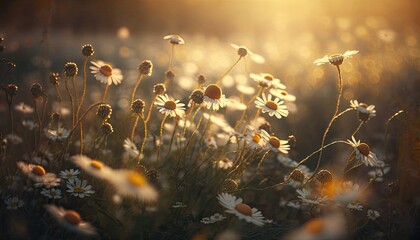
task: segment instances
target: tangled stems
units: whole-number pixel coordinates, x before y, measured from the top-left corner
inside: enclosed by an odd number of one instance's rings
[[[71,103],[72,109],[71,107],[72,111],[71,113],[72,115],[72,127],[74,127],[75,123],[75,116],[76,118],[74,111],[74,104],[73,97],[70,91],[68,84],[68,78],[66,78],[65,83],[66,91],[69,97]]]
[[[234,64],[222,75],[216,83],[218,85],[220,85],[221,80],[227,75],[228,75],[233,68],[237,65],[242,58],[242,56],[240,56]]]
[[[133,102],[135,97],[135,94],[140,83],[144,77],[144,76],[145,75],[140,73],[136,84],[132,93],[131,100],[131,102]]]
[[[319,157],[314,171],[312,176],[308,179],[308,182],[314,177],[318,170],[322,157],[323,149],[326,137],[338,113],[339,108],[342,94],[343,88],[342,84],[342,80],[341,71],[339,65],[336,65],[338,73],[339,87],[339,92],[336,105],[335,111],[325,131],[322,139]]]

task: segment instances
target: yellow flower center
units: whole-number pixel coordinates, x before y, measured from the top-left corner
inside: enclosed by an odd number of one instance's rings
[[[370,150],[369,146],[365,143],[361,143],[358,147],[357,145],[357,148],[360,152],[361,153],[365,156],[368,156],[370,152]]]
[[[205,96],[206,96],[212,99],[220,99],[222,94],[222,90],[221,89],[218,85],[214,84],[210,84],[206,89],[205,92]]]
[[[64,215],[64,219],[68,222],[74,225],[76,225],[80,224],[81,220],[81,218],[79,214],[75,211],[71,210],[67,211],[66,211]]]
[[[32,173],[38,176],[42,176],[46,174],[46,172],[44,168],[42,166],[38,165],[36,166],[32,169]]]
[[[253,142],[254,142],[258,144],[260,142],[261,138],[262,137],[258,134],[255,134],[252,138]]]
[[[240,203],[235,206],[235,210],[236,210],[242,214],[248,216],[252,216],[252,210],[250,206],[246,204],[242,203]]]
[[[284,90],[280,91],[280,94],[284,96],[287,96],[288,94],[288,92]]]
[[[99,71],[106,77],[108,77],[112,75],[112,67],[108,64],[104,64],[106,65],[101,66]]]
[[[269,140],[269,142],[273,147],[278,148],[279,148],[281,144],[280,145],[280,140],[276,137],[275,136],[271,136]]]
[[[267,101],[265,104],[265,106],[272,110],[275,110],[273,111],[277,110],[278,106],[276,102],[272,101]]]
[[[307,232],[312,233],[319,233],[323,231],[325,227],[325,223],[322,219],[318,218],[317,218],[309,220],[306,224],[305,222],[304,228]]]
[[[169,110],[175,110],[176,108],[176,103],[174,101],[170,100],[169,100],[165,102],[164,107],[165,108]]]
[[[146,178],[142,175],[134,171],[131,171],[128,176],[128,181],[133,185],[137,187],[141,187],[145,185],[147,182]]]
[[[266,74],[264,77],[265,80],[267,80],[271,81],[275,78],[270,74]]]
[[[101,170],[103,167],[103,163],[97,160],[92,160],[90,164],[90,166],[98,170]]]
[[[79,186],[75,186],[77,187],[74,187],[73,191],[76,193],[83,193],[84,191],[85,190],[81,187]]]

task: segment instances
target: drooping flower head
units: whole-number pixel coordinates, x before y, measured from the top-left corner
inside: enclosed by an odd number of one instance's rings
[[[91,72],[93,75],[94,73],[95,78],[102,83],[108,84],[109,85],[113,85],[111,84],[117,85],[121,83],[123,79],[123,76],[120,69],[116,68],[113,68],[111,65],[99,60],[97,61],[91,61],[92,66],[90,66]]]
[[[318,65],[322,65],[326,63],[329,63],[333,65],[338,66],[342,64],[344,60],[344,59],[351,58],[351,57],[359,52],[358,50],[349,50],[342,54],[325,55],[323,58],[318,59],[314,61],[314,64]]]
[[[359,139],[357,142],[353,135],[351,140],[347,140],[348,144],[353,147],[354,150],[356,155],[356,159],[358,159],[363,162],[366,166],[377,166],[379,162],[377,158],[376,154],[371,151],[369,145],[365,143],[361,143]]]
[[[357,110],[359,120],[365,122],[369,120],[371,118],[376,116],[376,114],[375,105],[369,105],[365,103],[360,103],[356,100],[350,100],[350,106],[355,109]]]
[[[163,37],[164,40],[168,40],[169,42],[170,43],[176,45],[181,45],[185,44],[185,43],[184,39],[181,36],[174,34],[170,35],[167,35]]]

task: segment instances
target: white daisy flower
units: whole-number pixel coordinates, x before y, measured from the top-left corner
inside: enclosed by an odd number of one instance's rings
[[[65,210],[64,208],[55,206],[56,205],[45,205],[46,210],[54,217],[57,222],[71,232],[83,235],[95,235],[97,234],[95,228],[89,223],[82,220],[80,215],[78,212],[71,210]]]
[[[98,160],[93,160],[86,156],[82,155],[78,155],[71,157],[71,161],[78,166],[84,171],[93,176],[100,179],[104,179],[106,180],[113,177],[114,171],[114,170],[107,166],[102,162]]]
[[[60,189],[50,188],[43,188],[41,192],[40,193],[45,196],[51,199],[58,199],[62,198],[62,193]]]
[[[330,195],[332,195],[332,199],[334,200],[341,205],[345,206],[349,203],[352,203],[357,201],[361,196],[362,191],[359,185],[350,181],[346,181],[341,184],[330,189]]]
[[[175,34],[170,34],[172,35],[167,35],[163,37],[164,40],[168,40],[169,42],[170,43],[176,45],[181,45],[185,44],[185,43],[184,39],[180,36]]]
[[[15,145],[19,144],[23,142],[23,139],[19,136],[16,134],[7,134],[6,137],[7,140],[11,142],[10,143],[14,144]]]
[[[285,90],[279,89],[270,89],[269,91],[272,95],[280,98],[285,101],[292,102],[294,102],[296,100],[296,96],[291,94]]]
[[[204,90],[204,102],[202,102],[206,105],[207,109],[211,109],[215,111],[219,110],[219,108],[223,108],[227,106],[229,102],[229,101],[223,93],[222,95],[222,90],[218,85],[214,84],[209,84]]]
[[[366,122],[367,121],[373,117],[377,116],[376,115],[375,105],[369,105],[364,103],[360,103],[356,100],[350,100],[350,106],[355,109],[356,109],[358,113],[358,117],[360,121]]]
[[[381,166],[375,169],[368,172],[368,176],[372,179],[377,182],[382,182],[384,180],[383,176],[389,172],[391,168],[388,166],[383,165],[379,164]],[[382,161],[379,161],[379,163],[381,163],[382,162],[384,164]]]
[[[173,206],[172,204],[172,208],[183,208],[188,207],[181,202],[175,202],[175,203]]]
[[[252,59],[251,60],[257,63],[262,64],[265,62],[265,58],[258,54],[253,53],[253,52],[246,47],[244,46],[239,46],[235,44],[231,44],[232,47],[236,49],[239,56],[244,57],[248,56]]]
[[[37,187],[42,186],[51,187],[58,186],[60,183],[61,179],[55,177],[57,176],[53,173],[47,173],[43,166],[39,165],[27,164],[23,162],[17,162],[17,166],[20,168],[23,173],[31,179],[37,183],[33,185]]]
[[[102,61],[98,60],[99,61],[91,61],[92,65],[93,66],[90,66],[91,73],[94,74],[95,78],[102,83],[108,84],[109,85],[113,85],[111,84],[117,85],[121,83],[123,79],[123,76],[120,69],[116,68],[114,68],[110,65]]]
[[[208,217],[205,217],[201,219],[200,222],[207,225],[207,224],[211,224],[217,222],[213,220]]]
[[[227,169],[233,167],[233,161],[230,160],[226,158],[224,158],[218,161],[217,162],[217,167],[223,169]]]
[[[56,130],[53,130],[49,129],[46,134],[47,138],[53,141],[62,141],[66,139],[70,135],[70,131],[64,128],[61,128],[61,127]]]
[[[286,205],[286,206],[296,209],[300,209],[302,208],[302,204],[298,201],[289,201]]]
[[[129,197],[135,198],[145,202],[152,202],[156,201],[158,197],[158,193],[149,183],[146,177],[139,173],[135,171],[131,170],[116,170],[113,178],[108,181],[114,185],[115,189],[122,195]]]
[[[269,140],[270,138],[270,136],[265,130],[262,129],[258,130],[251,131],[243,138],[245,139],[252,149],[258,149],[264,147]],[[250,125],[246,127],[249,129],[251,129]]]
[[[76,170],[74,169],[70,169],[68,170],[64,170],[59,173],[61,174],[59,174],[62,179],[73,179],[78,177],[76,176],[80,174],[80,172],[77,168]]]
[[[227,209],[226,212],[236,215],[239,219],[243,219],[247,222],[252,223],[258,226],[263,226],[264,224],[264,217],[261,212],[257,209],[255,208],[251,208],[249,205],[245,204],[241,198],[237,198],[234,196],[227,193],[220,193],[217,198],[220,204]]]
[[[270,136],[268,141],[266,145],[266,148],[270,149],[272,151],[276,152],[280,152],[284,154],[288,154],[288,152],[290,149],[290,145],[288,144],[288,140],[281,140],[275,136],[273,135],[274,136]]]
[[[211,217],[210,215],[210,219],[216,222],[219,221],[224,221],[222,220],[226,219],[226,217],[219,213],[217,213],[213,214]]]
[[[31,106],[24,104],[26,103],[21,102],[21,103],[15,106],[15,110],[19,111],[20,112],[25,114],[29,114],[34,112],[34,110]]]
[[[286,87],[285,85],[280,82],[280,79],[276,78],[272,75],[267,73],[262,73],[258,74],[252,73],[249,75],[251,79],[252,79],[259,84],[259,86],[266,88],[277,89],[285,89]]]
[[[349,50],[344,53],[345,54],[340,54],[326,55],[322,58],[318,59],[314,61],[314,64],[318,65],[322,65],[326,63],[330,63],[330,64],[338,66],[341,65],[344,59],[351,58],[351,57],[359,52],[358,50]]]
[[[346,207],[352,210],[361,211],[363,211],[363,206],[357,203],[348,203]]]
[[[325,202],[327,198],[325,197],[321,197],[317,195],[313,194],[307,189],[303,189],[299,189],[295,191],[299,194],[298,198],[302,201],[303,204],[310,205],[316,205],[321,204]]]
[[[6,208],[9,210],[16,210],[24,205],[24,202],[20,199],[17,197],[9,197],[5,199]]]
[[[31,120],[24,120],[23,119],[22,124],[25,128],[27,128],[32,131],[33,130],[37,128],[38,128],[38,123],[35,122]]]
[[[154,104],[156,105],[159,111],[160,112],[165,115],[169,115],[170,117],[183,116],[185,113],[185,104],[180,102],[179,100],[173,100],[169,98],[167,94],[163,94],[165,95],[160,95],[156,100]]]
[[[137,157],[139,155],[139,151],[137,147],[133,141],[132,141],[128,138],[127,137],[124,141],[124,142],[123,146],[125,150],[129,155],[129,156],[133,157]]]
[[[347,140],[348,144],[353,147],[356,155],[355,158],[361,161],[367,166],[376,166],[380,163],[379,162],[375,153],[371,152],[369,145],[365,143],[361,143],[359,139],[357,142],[353,135],[351,140]]]
[[[72,196],[78,197],[80,198],[89,197],[90,195],[96,193],[92,190],[92,186],[91,185],[87,185],[87,181],[86,180],[82,180],[78,178],[74,178],[76,179],[70,179],[68,180],[66,185],[68,189],[67,192],[71,193]]]
[[[380,213],[377,211],[370,209],[367,211],[367,217],[372,220],[374,220],[379,217],[380,217]]]
[[[261,109],[263,113],[268,113],[270,117],[271,116],[276,116],[279,120],[283,117],[287,117],[289,113],[289,112],[286,105],[284,105],[284,101],[283,101],[278,98],[274,98],[276,99],[272,100],[272,94],[268,94],[267,98],[266,96],[263,92],[262,97],[263,98],[257,97],[257,99],[253,102],[255,103],[257,108]]]

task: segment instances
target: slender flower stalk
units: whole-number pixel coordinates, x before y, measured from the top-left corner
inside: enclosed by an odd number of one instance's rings
[[[139,76],[136,84],[133,90],[131,97],[131,102],[135,101],[134,100],[137,89],[140,83],[144,77],[144,74],[140,73],[139,72]]]
[[[239,126],[240,126],[244,119],[246,115],[246,113],[250,106],[254,103],[255,99],[261,95],[263,92],[264,94],[265,88],[263,87],[262,86],[259,90],[246,105],[246,107],[243,111],[241,116],[237,122],[236,123],[234,128],[236,131]]]
[[[240,61],[240,60],[244,57],[240,56],[239,57],[233,65],[222,75],[216,83],[218,85],[220,85],[222,79],[229,74],[232,70]]]
[[[169,115],[167,115],[165,114],[160,126],[160,130],[159,133],[160,131],[159,140],[158,150],[157,157],[157,161],[159,161],[160,156],[160,152],[162,145],[162,140],[163,132],[164,124],[166,120]]]
[[[74,107],[75,109],[77,105],[77,109],[79,106],[78,91],[76,81],[76,76],[73,76],[72,78],[72,82],[74,90],[75,96],[74,94],[75,99],[75,103]],[[75,119],[78,119],[78,113],[77,111],[79,110],[73,109],[73,111],[75,114]]]
[[[76,116],[74,112],[74,104],[73,97],[69,88],[68,83],[68,77],[66,77],[65,83],[66,91],[69,97],[71,103],[71,107],[72,113],[71,111],[72,119],[72,128],[75,124],[75,118]]]
[[[140,162],[142,153],[143,153],[147,138],[148,134],[147,123],[144,118],[143,115],[141,118],[143,122],[143,128],[144,126],[143,131],[144,131],[143,135],[144,135],[142,143],[138,157],[138,161],[137,163],[139,166]]]
[[[103,96],[102,101],[103,102],[107,101],[106,100],[107,95],[109,88],[110,85],[106,84],[106,85]]]
[[[154,104],[156,100],[159,95],[155,95],[150,105],[146,119],[146,123],[148,122],[151,116],[151,114]]]

